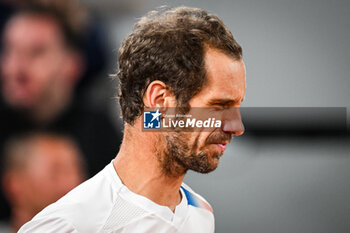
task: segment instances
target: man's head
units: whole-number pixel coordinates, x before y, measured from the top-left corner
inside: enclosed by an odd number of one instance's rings
[[[124,41],[119,51],[120,103],[124,120],[127,127],[138,127],[138,121],[145,107],[181,107],[182,113],[190,111],[194,107],[223,109],[239,107],[245,93],[245,68],[242,59],[242,50],[240,46],[234,39],[231,33],[219,18],[203,10],[184,7],[180,7],[162,13],[152,12],[137,23],[133,31]],[[190,169],[204,173],[209,172],[215,169],[226,145],[230,140],[232,135],[239,135],[243,133],[243,127],[238,116],[240,124],[225,121],[221,128],[210,132],[160,132],[155,138],[155,151],[165,173],[176,176],[185,172]]]
[[[63,10],[49,5],[39,4],[31,4],[18,11],[8,22],[4,31],[3,44],[3,50],[1,56],[1,84],[2,92],[5,102],[16,109],[25,110],[29,110],[37,108],[44,104],[56,104],[65,100],[66,96],[70,96],[83,68],[78,43],[78,34],[65,14],[61,14]]]
[[[84,165],[78,148],[74,142],[67,138],[55,135],[43,133],[33,133],[16,137],[9,141],[5,146],[2,183],[13,210],[21,211],[33,216],[47,206],[57,200],[83,181],[85,177]]]

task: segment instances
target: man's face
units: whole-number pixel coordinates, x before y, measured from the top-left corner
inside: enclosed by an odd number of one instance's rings
[[[21,190],[20,196],[21,204],[34,213],[38,212],[48,205],[56,201],[82,182],[84,178],[81,161],[80,161],[78,152],[73,145],[65,141],[46,139],[44,139],[37,141],[32,145],[31,156],[32,156],[27,165],[18,178],[20,179]]]
[[[212,109],[218,113],[228,111],[229,115],[226,121],[222,121],[222,126],[210,132],[199,130],[195,132],[169,132],[165,137],[166,146],[163,164],[165,170],[181,173],[183,169],[189,169],[203,173],[207,173],[214,170],[218,166],[219,160],[225,149],[225,145],[229,143],[233,135],[240,136],[244,131],[244,127],[241,121],[238,107],[240,106],[245,94],[246,85],[245,80],[245,66],[243,60],[236,60],[217,50],[213,49],[208,49],[205,55],[205,62],[208,81],[201,91],[189,101],[191,108],[196,107]],[[180,166],[173,166],[177,164]]]
[[[12,19],[8,24],[5,31],[3,40],[4,44],[3,51],[1,58],[1,85],[3,97],[8,104],[13,107],[23,109],[29,109],[41,103],[40,101],[54,94],[56,89],[61,87],[63,82],[62,78],[68,54],[64,44],[61,32],[56,22],[49,17],[32,15],[19,15]]]

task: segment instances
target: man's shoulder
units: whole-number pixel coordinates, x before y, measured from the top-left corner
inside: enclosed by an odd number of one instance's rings
[[[18,233],[67,233],[65,232],[77,233],[79,232],[70,222],[62,218],[56,217],[49,217],[51,218],[35,219],[31,220],[21,227]]]
[[[181,188],[183,191],[186,197],[188,204],[188,205],[202,209],[206,210],[212,213],[213,213],[213,210],[211,206],[207,200],[203,197],[194,191],[189,186],[184,183],[182,183]]]
[[[195,192],[187,185],[183,183],[181,186],[181,188],[186,197],[189,210],[188,216],[186,220],[186,224],[184,225],[182,230],[185,232],[214,232],[215,227],[215,223],[213,211],[211,206],[208,201],[205,200],[202,196]]]
[[[23,231],[19,232],[42,232],[41,229],[49,229],[53,223],[63,229],[70,229],[70,231],[87,232],[97,232],[107,219],[112,209],[118,192],[116,184],[115,185],[109,171],[111,164],[110,164],[95,176],[81,184],[56,202],[47,207],[38,214],[29,222],[23,226]],[[56,232],[66,232],[68,231],[57,230]],[[36,229],[40,229],[40,231],[36,231]]]

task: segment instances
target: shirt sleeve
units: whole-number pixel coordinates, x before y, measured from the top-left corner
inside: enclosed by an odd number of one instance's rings
[[[18,232],[19,233],[78,233],[78,231],[67,221],[61,218],[48,218],[46,219],[34,219],[28,222],[24,225],[22,226]]]

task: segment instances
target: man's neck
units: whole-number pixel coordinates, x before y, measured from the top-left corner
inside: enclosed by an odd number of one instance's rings
[[[115,169],[123,184],[129,188],[132,192],[146,197],[147,198],[160,205],[167,206],[174,212],[175,208],[181,201],[180,187],[184,178],[185,174],[175,177],[171,177],[167,175],[162,171],[160,163],[156,156],[156,152],[152,140],[152,135],[149,134],[145,135],[130,135],[129,131],[125,129],[124,139],[120,150],[113,163]]]
[[[32,212],[26,209],[22,208],[15,207],[12,209],[11,222],[11,227],[15,233],[16,232],[20,229],[20,227],[23,225],[35,216],[36,213],[32,213]]]

